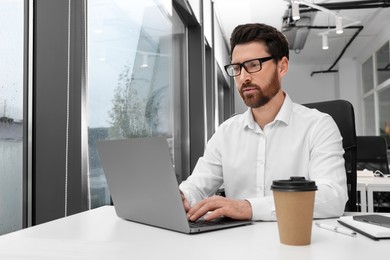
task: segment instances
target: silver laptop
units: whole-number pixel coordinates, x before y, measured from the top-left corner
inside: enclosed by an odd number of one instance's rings
[[[223,218],[224,219],[213,221],[207,221],[189,222],[186,217],[186,213],[181,199],[178,184],[174,170],[170,153],[166,139],[159,137],[149,137],[145,138],[134,138],[122,140],[112,140],[98,141],[97,146],[103,168],[116,212],[118,216],[124,219],[136,222],[185,233],[195,233],[243,225],[253,223],[250,221],[240,221]],[[189,225],[195,225],[193,228]]]

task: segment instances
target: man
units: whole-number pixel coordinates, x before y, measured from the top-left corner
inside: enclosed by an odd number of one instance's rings
[[[288,42],[282,33],[270,26],[262,24],[237,25],[231,36],[231,64],[225,66],[228,75],[234,77],[238,91],[248,108],[246,112],[231,118],[221,124],[206,146],[204,154],[197,163],[190,177],[180,185],[183,202],[189,220],[194,221],[203,216],[207,221],[224,215],[236,219],[271,220],[276,219],[273,197],[270,188],[273,180],[287,179],[291,176],[303,176],[307,179],[314,180],[318,188],[315,199],[314,218],[339,216],[343,213],[347,199],[346,176],[343,157],[342,138],[336,124],[330,116],[294,103],[281,88],[281,80],[286,75],[289,64],[289,53]],[[223,183],[226,197],[213,196]]]

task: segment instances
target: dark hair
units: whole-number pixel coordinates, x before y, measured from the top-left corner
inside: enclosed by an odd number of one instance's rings
[[[268,52],[273,56],[276,62],[280,60],[285,56],[289,60],[289,45],[287,40],[283,33],[282,33],[275,28],[266,24],[256,23],[248,24],[239,25],[233,30],[230,41],[231,49],[230,55],[232,55],[234,49],[237,44],[242,44],[251,42],[255,41],[264,42]]]

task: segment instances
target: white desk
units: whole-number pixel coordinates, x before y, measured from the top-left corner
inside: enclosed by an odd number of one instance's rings
[[[378,177],[358,177],[357,180],[357,191],[359,191],[361,196],[361,206],[362,212],[374,212],[373,193],[376,192],[390,192],[390,178]],[[367,211],[366,208],[366,203],[367,205]]]
[[[103,207],[5,235],[0,236],[0,259],[37,259],[41,260],[50,259],[115,259],[189,259],[271,259],[296,260],[309,259],[313,260],[380,259],[389,254],[390,240],[375,241],[358,234],[356,238],[319,228],[313,225],[312,244],[308,246],[288,246],[279,243],[277,222],[258,222],[253,225],[194,235],[188,235],[126,221],[117,217],[112,206]],[[338,225],[335,219],[328,219],[318,221]]]

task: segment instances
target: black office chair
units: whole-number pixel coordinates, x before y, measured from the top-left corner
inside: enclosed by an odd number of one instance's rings
[[[357,169],[362,170],[366,169],[374,172],[379,171],[386,175],[390,174],[389,171],[389,167],[387,155],[387,146],[386,139],[381,136],[357,136]]]
[[[333,100],[329,101],[306,104],[303,105],[310,108],[314,108],[322,112],[329,114],[333,118],[339,129],[343,139],[343,147],[345,151],[344,155],[347,178],[348,193],[349,199],[346,204],[345,211],[357,211],[357,193],[356,189],[357,183],[357,150],[355,120],[354,111],[353,107],[351,103],[345,100]]]

